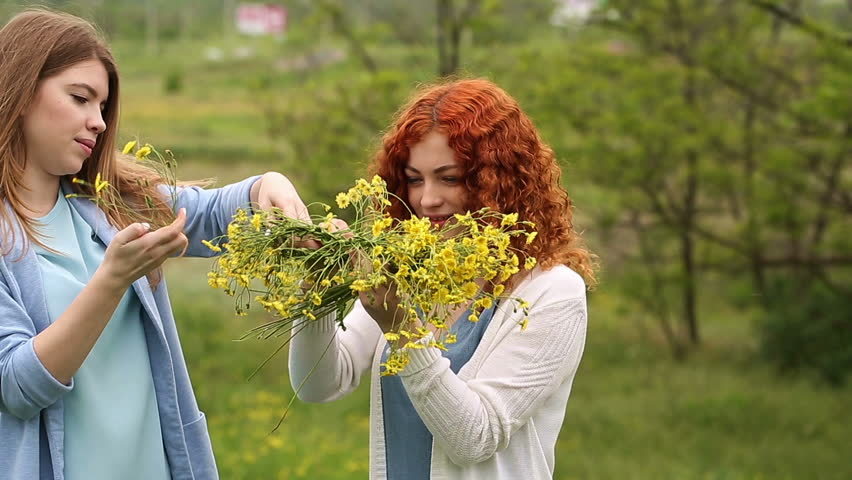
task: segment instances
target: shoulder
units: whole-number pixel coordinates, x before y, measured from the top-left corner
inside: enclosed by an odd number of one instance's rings
[[[547,270],[543,270],[537,267],[532,270],[518,285],[516,291],[519,295],[525,292],[546,294],[553,297],[560,298],[569,299],[581,297],[585,297],[586,293],[586,285],[582,277],[573,270],[566,266],[562,265],[558,265]]]
[[[585,311],[586,305],[586,286],[581,276],[571,269],[563,265],[559,265],[544,271],[537,267],[530,271],[514,289],[511,295],[524,301],[540,314],[544,311],[553,310],[559,312],[573,308]]]

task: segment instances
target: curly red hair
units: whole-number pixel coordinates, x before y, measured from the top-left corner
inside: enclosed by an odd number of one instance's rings
[[[399,111],[373,160],[371,172],[380,175],[387,183],[388,189],[403,201],[394,199],[389,211],[394,218],[408,218],[409,210],[402,202],[408,202],[406,177],[404,169],[408,162],[410,148],[434,130],[446,135],[461,168],[471,211],[485,207],[504,213],[518,213],[520,219],[534,222],[539,235],[527,246],[523,237],[513,239],[513,246],[518,250],[523,262],[527,256],[535,257],[544,270],[563,263],[581,275],[590,287],[595,284],[595,256],[584,247],[579,234],[573,228],[573,203],[560,184],[561,171],[551,148],[543,142],[532,122],[512,97],[492,82],[482,79],[466,79],[426,86],[419,90],[408,104]]]

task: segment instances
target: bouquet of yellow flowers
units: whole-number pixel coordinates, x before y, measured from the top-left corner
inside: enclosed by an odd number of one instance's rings
[[[384,335],[393,347],[382,369],[382,375],[395,375],[407,365],[407,348],[423,348],[428,345],[443,349],[456,340],[449,330],[451,312],[464,305],[471,305],[467,320],[477,322],[480,314],[504,296],[505,282],[520,270],[519,257],[511,244],[511,238],[524,235],[529,243],[536,235],[533,223],[518,220],[517,214],[502,214],[485,209],[455,217],[455,221],[437,228],[428,218],[393,219],[385,210],[391,204],[385,182],[378,175],[369,182],[361,178],[348,192],[337,194],[337,207],[354,209],[354,219],[347,230],[337,231],[334,226],[335,215],[328,204],[311,204],[309,208],[321,207],[325,214],[312,216],[312,223],[287,217],[280,210],[256,211],[238,210],[225,236],[204,243],[214,251],[223,252],[208,275],[209,284],[235,297],[236,314],[245,314],[253,301],[275,316],[273,320],[253,329],[247,334],[267,338],[290,333],[301,318],[310,321],[334,313],[340,326],[345,329],[343,318],[361,292],[373,292],[377,287],[394,288],[398,301],[396,329]],[[529,307],[522,299],[508,297],[526,313]],[[523,267],[530,269],[535,265],[535,258],[528,257]],[[420,341],[430,334],[429,323],[434,334],[429,341]],[[312,248],[305,244],[306,238],[317,242]],[[484,289],[478,282],[479,278],[485,281]],[[526,328],[525,315],[520,327]]]

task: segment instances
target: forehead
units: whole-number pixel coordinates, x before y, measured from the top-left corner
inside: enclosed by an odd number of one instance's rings
[[[422,172],[440,167],[458,165],[454,151],[449,145],[448,138],[445,134],[433,131],[428,134],[419,142],[411,146],[407,166],[418,170]]]
[[[58,74],[44,81],[58,84],[63,87],[76,84],[87,85],[94,89],[101,99],[105,99],[109,94],[109,85],[108,74],[106,69],[100,61],[94,59],[90,59],[70,66]]]

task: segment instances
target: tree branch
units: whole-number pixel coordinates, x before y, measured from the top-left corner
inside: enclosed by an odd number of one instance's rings
[[[747,0],[754,7],[763,10],[801,30],[812,35],[817,38],[835,43],[848,48],[852,48],[852,36],[842,34],[838,32],[833,32],[822,26],[796,14],[788,9],[774,2],[767,0]]]

